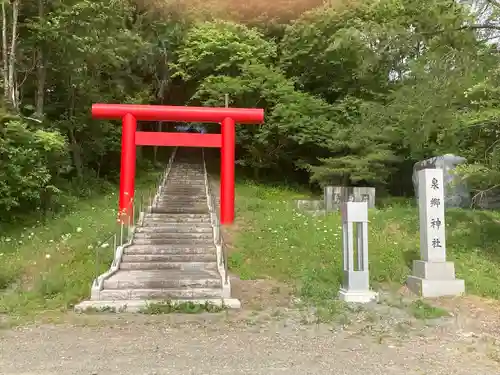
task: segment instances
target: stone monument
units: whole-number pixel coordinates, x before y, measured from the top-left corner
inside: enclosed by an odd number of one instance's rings
[[[496,188],[495,189],[491,189],[483,192],[477,195],[473,202],[478,208],[488,210],[500,210],[500,189]]]
[[[443,171],[444,187],[444,201],[445,207],[449,207],[466,208],[470,207],[471,203],[470,191],[466,183],[457,176],[453,174],[453,171],[457,166],[466,162],[466,158],[451,154],[447,154],[435,157],[415,163],[413,170],[412,179],[416,198],[419,199],[419,186],[418,171],[425,169],[439,169]]]
[[[321,211],[325,209],[323,200],[315,200],[301,199],[299,200],[295,200],[295,205],[298,210],[311,212],[314,211]]]
[[[369,285],[368,254],[368,202],[346,202],[341,205],[342,219],[343,261],[343,283],[339,293],[339,299],[347,302],[366,303],[378,299],[378,294],[370,290]],[[356,246],[354,246],[354,228],[356,228]],[[355,257],[355,249],[357,254]]]
[[[327,212],[338,211],[342,203],[347,202],[368,202],[368,208],[375,208],[375,188],[371,187],[354,187],[332,186],[326,186],[324,189],[324,195],[325,209]]]
[[[455,279],[455,272],[454,263],[446,261],[445,215],[444,206],[444,194],[443,169],[424,169],[418,172],[419,200],[420,244],[421,259],[413,262],[413,275],[408,277],[407,284],[409,289],[418,295],[425,297],[453,296],[462,294],[465,290],[464,280]]]

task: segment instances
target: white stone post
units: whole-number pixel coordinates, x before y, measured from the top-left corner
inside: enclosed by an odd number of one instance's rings
[[[343,284],[339,292],[339,299],[347,302],[366,303],[377,299],[378,295],[369,289],[368,252],[368,203],[366,202],[345,202],[341,204],[342,219],[343,261]],[[356,226],[356,240],[357,258],[354,257],[354,226]]]
[[[418,184],[420,231],[420,248],[421,260],[413,261],[413,275],[408,277],[407,284],[408,288],[416,294],[425,297],[455,296],[464,293],[465,289],[464,280],[455,279],[454,262],[446,262],[446,248],[443,169],[423,169],[418,172]]]

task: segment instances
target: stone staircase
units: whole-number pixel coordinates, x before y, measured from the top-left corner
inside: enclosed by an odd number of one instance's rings
[[[217,249],[214,239],[213,213],[210,212],[207,190],[207,177],[201,149],[178,148],[164,184],[160,187],[152,204],[143,215],[134,231],[131,243],[124,246],[120,261],[116,271],[103,278],[98,292],[93,288],[92,299],[80,305],[81,309],[91,306],[127,306],[129,311],[155,300],[183,301],[193,301],[199,303],[209,302],[234,307],[239,307],[239,301],[230,298],[230,284],[224,282],[224,269],[220,265],[221,251]]]

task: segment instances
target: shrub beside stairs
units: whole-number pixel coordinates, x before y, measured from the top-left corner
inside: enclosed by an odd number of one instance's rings
[[[161,183],[151,204],[140,215],[127,243],[116,248],[114,261],[109,271],[96,278],[92,284],[91,299],[76,306],[77,311],[92,309],[122,311],[138,311],[155,302],[166,301],[174,303],[192,302],[196,304],[209,304],[231,308],[240,308],[240,301],[231,297],[230,278],[226,278],[227,270],[227,260],[220,241],[220,228],[215,199],[211,194],[202,149],[180,148],[175,151],[167,168],[166,175]]]

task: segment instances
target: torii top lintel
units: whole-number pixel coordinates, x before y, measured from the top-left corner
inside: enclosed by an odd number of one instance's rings
[[[103,104],[99,103],[92,105],[92,117],[102,119],[121,119],[128,114],[132,115],[136,120],[143,121],[162,121],[220,123],[226,118],[231,118],[235,123],[253,124],[264,122],[264,110],[257,108],[235,108],[213,107],[162,106],[163,105],[144,105],[122,104]]]

